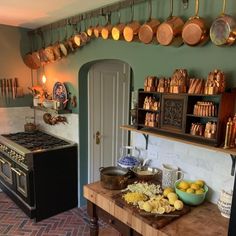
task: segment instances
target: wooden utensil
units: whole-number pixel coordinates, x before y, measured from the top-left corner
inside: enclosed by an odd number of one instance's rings
[[[170,0],[170,12],[169,16],[166,21],[161,24],[160,25],[157,29],[157,33],[156,34],[157,40],[161,45],[166,46],[171,45],[176,46],[180,46],[183,42],[182,35],[181,37],[183,26],[184,26],[184,22],[180,17],[174,16],[173,15],[173,0]]]
[[[210,31],[210,36],[211,40],[215,45],[220,46],[227,45],[231,45],[235,42],[236,36],[236,22],[234,18],[232,16],[228,15],[225,14],[226,2],[226,0],[223,0],[223,9],[221,15],[216,19],[214,21],[211,26]]]
[[[151,0],[148,1],[149,13],[149,17],[147,22],[140,27],[139,31],[138,36],[141,42],[147,44],[152,42],[153,38],[156,34],[157,29],[160,24],[160,21],[156,19],[152,19],[152,4]]]
[[[183,27],[182,36],[184,43],[190,46],[202,45],[207,42],[208,38],[208,28],[204,19],[198,16],[199,8],[199,0],[195,0],[195,15],[189,18],[188,20]]]

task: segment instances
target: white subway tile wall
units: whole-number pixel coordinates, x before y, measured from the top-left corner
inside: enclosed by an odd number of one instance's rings
[[[67,120],[67,123],[59,123],[55,125],[51,125],[47,124],[43,121],[43,116],[45,113],[45,112],[37,110],[36,113],[36,123],[39,125],[40,129],[47,132],[62,138],[78,143],[79,137],[78,114],[63,114],[63,116],[65,116]]]
[[[34,115],[34,113],[32,109],[28,107],[15,107],[13,108],[0,108],[0,119],[1,123],[0,128],[0,134],[9,133],[21,132],[24,131],[24,125],[26,122],[25,117],[30,116],[28,117],[33,117]]]
[[[214,151],[208,149],[182,143],[154,137],[155,136],[149,136],[148,150],[144,150],[146,145],[145,139],[142,134],[132,132],[132,145],[137,147],[141,149],[141,158],[149,158],[152,160],[150,165],[162,169],[162,164],[166,163],[178,166],[184,173],[185,178],[193,180],[197,179],[201,179],[205,180],[209,188],[209,192],[207,196],[208,200],[216,204],[219,197],[220,192],[224,187],[229,185],[231,189],[233,189],[234,177],[231,176],[231,167],[232,163],[230,155]]]

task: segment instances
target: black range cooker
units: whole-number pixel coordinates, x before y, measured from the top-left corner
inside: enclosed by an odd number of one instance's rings
[[[41,131],[37,131],[33,133],[22,132],[0,135],[0,188],[10,196],[22,209],[26,214],[37,221],[47,218],[53,215],[77,206],[77,149],[77,145],[70,142]]]

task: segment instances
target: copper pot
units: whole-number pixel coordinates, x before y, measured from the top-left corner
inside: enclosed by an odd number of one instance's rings
[[[139,40],[138,35],[139,30],[141,26],[139,22],[134,20],[133,19],[133,5],[131,5],[131,23],[128,24],[124,27],[123,34],[125,41],[129,42],[137,40]]]
[[[216,19],[214,21],[211,26],[210,31],[210,36],[211,40],[215,45],[220,46],[227,45],[231,45],[235,42],[236,36],[236,22],[234,18],[232,16],[228,15],[225,14],[226,2],[226,0],[223,0],[223,10],[221,15]]]
[[[50,37],[50,45],[45,48],[45,52],[46,56],[47,57],[49,62],[51,62],[55,61],[54,50],[53,51],[52,38],[52,34],[53,36],[52,31],[52,26],[51,24]]]
[[[59,43],[60,45],[59,41],[59,37],[60,37],[58,28],[57,30],[58,38],[56,42],[54,43],[53,48],[53,49],[55,60],[56,61],[61,59],[61,53]]]
[[[153,38],[156,34],[157,29],[160,24],[160,21],[156,19],[153,19],[151,18],[152,14],[152,4],[150,0],[148,1],[149,5],[149,20],[144,24],[140,27],[138,35],[141,42],[147,44],[152,42]]]
[[[39,58],[39,54],[36,50],[36,52],[31,52],[33,53],[30,52],[26,54],[23,58],[23,60],[26,65],[27,66],[31,69],[36,69],[40,68],[41,64],[40,57]]]
[[[190,46],[202,45],[207,42],[208,38],[208,29],[206,25],[206,23],[202,17],[201,19],[198,15],[199,9],[199,0],[195,0],[195,16],[189,18],[188,20],[183,27],[182,36],[184,43]]]
[[[100,178],[102,186],[107,189],[114,190],[118,190],[126,188],[128,184],[128,180],[130,176],[128,174],[129,170],[116,166],[112,166],[108,167],[101,167],[99,168],[100,174]]]
[[[111,38],[111,31],[113,27],[111,23],[111,13],[108,13],[107,16],[107,24],[102,28],[101,32],[101,36],[104,40],[105,39]]]
[[[171,45],[176,46],[180,46],[183,42],[181,35],[184,24],[184,22],[181,18],[176,16],[172,16],[173,12],[173,0],[170,0],[170,14],[166,21],[160,24],[160,25],[157,30],[156,37],[157,37],[157,41],[162,45],[166,46]]]
[[[123,22],[122,24],[120,20],[121,16],[120,11],[118,11],[118,16],[119,20],[117,24],[113,27],[111,32],[112,36],[113,39],[116,40],[124,39],[123,35],[123,31],[125,27],[125,25]]]

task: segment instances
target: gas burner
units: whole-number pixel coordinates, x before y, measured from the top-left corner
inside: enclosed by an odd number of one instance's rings
[[[69,143],[56,137],[50,135],[42,132],[43,131],[37,131],[33,133],[29,133],[21,132],[1,135],[8,139],[26,148],[31,151],[46,150],[48,150],[56,147],[60,147],[66,145],[70,144]]]

